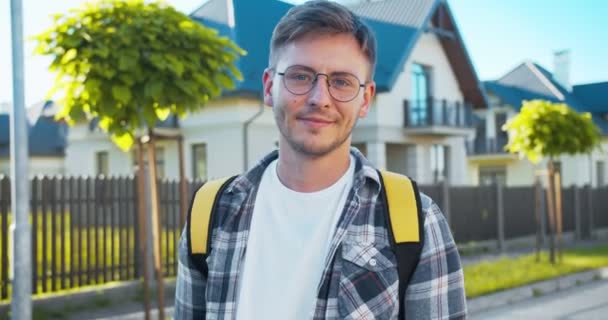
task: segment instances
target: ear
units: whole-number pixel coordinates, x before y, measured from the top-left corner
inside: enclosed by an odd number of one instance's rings
[[[264,98],[263,96],[264,103],[265,105],[273,107],[272,91],[274,75],[274,71],[270,68],[266,68],[264,71],[263,76],[263,90]]]
[[[376,90],[376,86],[374,81],[372,81],[366,85],[364,89],[363,99],[363,103],[360,109],[358,114],[359,118],[365,118],[369,112],[369,110],[371,107],[372,100]]]

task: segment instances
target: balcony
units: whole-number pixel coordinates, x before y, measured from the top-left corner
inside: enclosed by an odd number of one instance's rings
[[[506,137],[489,138],[481,137],[477,137],[469,147],[469,154],[473,155],[492,154],[503,154],[508,152],[504,148],[508,142],[508,138]]]
[[[472,121],[473,117],[472,106],[458,101],[454,102],[429,98],[425,100],[404,100],[404,126],[407,133],[415,135],[468,135],[474,132]]]
[[[482,162],[493,161],[512,160],[517,159],[517,155],[512,154],[505,150],[504,148],[508,142],[508,137],[503,136],[494,138],[479,137],[467,144],[467,153],[471,161],[475,162],[480,161]]]

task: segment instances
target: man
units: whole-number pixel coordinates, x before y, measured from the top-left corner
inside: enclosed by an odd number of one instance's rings
[[[208,272],[206,276],[196,268],[188,252],[185,235],[181,238],[174,315],[176,319],[316,319],[397,319],[400,304],[404,303],[408,319],[442,319],[467,317],[460,259],[448,226],[438,207],[428,197],[421,195],[424,215],[424,243],[419,262],[411,278],[403,301],[398,301],[398,280],[395,257],[389,242],[389,232],[379,196],[381,185],[378,172],[364,156],[351,146],[352,131],[358,119],[367,116],[376,87],[373,78],[376,56],[375,39],[370,29],[348,9],[338,4],[324,1],[311,1],[293,8],[279,21],[272,35],[269,65],[263,75],[264,103],[272,108],[280,134],[279,149],[265,157],[256,167],[232,181],[220,195],[211,226],[211,252],[207,258]]]

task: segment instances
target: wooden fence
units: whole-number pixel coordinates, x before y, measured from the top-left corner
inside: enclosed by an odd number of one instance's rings
[[[138,279],[143,273],[143,262],[140,252],[139,234],[137,180],[133,177],[107,178],[89,178],[38,177],[31,180],[30,218],[32,230],[32,261],[36,263],[32,270],[32,289],[34,294],[53,292],[60,290],[117,281]],[[176,272],[176,249],[182,226],[181,215],[185,208],[181,208],[179,198],[179,184],[174,181],[159,181],[161,255],[165,276],[174,276]],[[9,229],[12,217],[10,203],[10,180],[6,177],[0,177],[0,300],[8,298],[10,288],[9,265],[11,233]],[[194,190],[194,184],[189,182],[189,190]]]
[[[137,180],[133,177],[108,178],[98,177],[67,178],[55,177],[38,177],[31,180],[30,216],[32,229],[32,247],[18,250],[30,250],[35,264],[32,275],[33,293],[37,294],[110,282],[139,279],[143,274],[143,260],[140,253],[138,210]],[[457,243],[517,237],[534,234],[536,225],[534,214],[534,189],[530,187],[504,188],[500,197],[497,187],[452,187],[438,186],[420,186],[421,191],[432,197],[447,215]],[[608,227],[608,187],[598,189],[582,188],[564,188],[563,195],[564,231],[575,231],[579,237],[589,237],[593,228]],[[186,208],[181,208],[179,197],[179,183],[172,181],[159,181],[161,254],[165,276],[174,276],[176,272],[176,249],[182,226],[181,216]],[[8,299],[10,293],[9,260],[11,247],[9,226],[12,218],[10,210],[10,182],[8,177],[0,177],[0,300]],[[188,182],[188,198],[199,183]]]
[[[440,207],[448,219],[455,239],[459,243],[475,242],[488,240],[511,239],[536,234],[537,224],[535,214],[535,190],[534,186],[518,187],[506,187],[499,191],[497,186],[448,187],[444,186],[420,186],[420,190],[431,197]],[[563,226],[563,232],[573,232],[577,239],[588,238],[592,235],[593,229],[598,228],[608,227],[608,186],[593,189],[589,187],[572,187],[562,188]],[[546,198],[546,191],[542,190],[541,209]],[[548,233],[548,223],[539,222],[544,226],[543,234]],[[542,209],[544,213],[542,217],[546,220],[546,209]]]

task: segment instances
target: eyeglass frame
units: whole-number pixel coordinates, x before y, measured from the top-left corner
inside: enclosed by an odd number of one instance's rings
[[[370,82],[361,82],[358,77],[351,73],[347,72],[338,72],[341,74],[349,75],[356,79],[359,84],[357,92],[353,96],[353,97],[347,100],[342,100],[335,97],[334,96],[329,88],[331,87],[330,80],[333,74],[320,73],[309,67],[301,65],[293,65],[288,67],[282,72],[276,72],[276,74],[282,76],[284,86],[287,91],[295,95],[305,95],[311,92],[314,88],[320,74],[326,77],[326,83],[328,87],[328,92],[331,97],[336,100],[340,102],[349,102],[355,99],[359,95],[361,88],[365,88]],[[314,75],[314,79],[311,84],[310,88],[304,93],[296,93],[289,89],[285,81],[285,74],[289,69],[294,67],[298,67],[310,70]],[[276,71],[273,67],[271,70]]]

